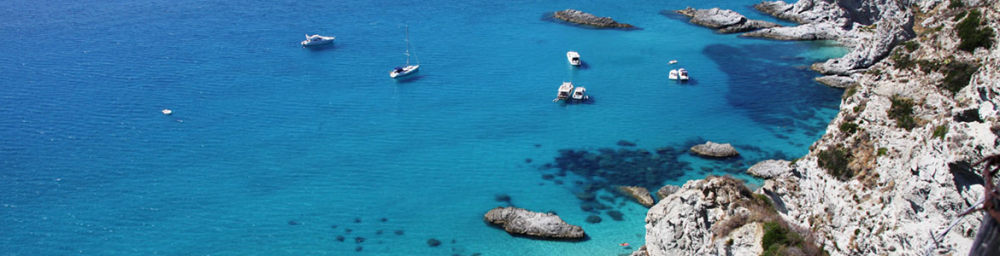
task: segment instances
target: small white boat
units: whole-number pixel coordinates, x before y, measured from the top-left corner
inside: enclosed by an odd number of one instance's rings
[[[679,78],[678,71],[679,70],[673,69],[669,71],[669,79],[672,80],[677,80]]]
[[[578,52],[574,51],[571,51],[567,52],[567,58],[570,64],[574,66],[578,66],[581,64],[580,55]]]
[[[318,45],[331,43],[335,41],[335,37],[331,37],[321,36],[317,34],[313,35],[310,35],[306,34],[306,40],[302,41],[301,43],[303,47],[308,46]]]
[[[689,78],[687,70],[683,69],[685,68],[682,68],[678,69],[678,75],[680,80],[683,81],[687,81]]]
[[[588,97],[589,96],[585,95],[586,91],[585,87],[581,87],[583,86],[579,87],[576,87],[573,92],[572,97],[573,99],[578,100],[586,100]]]
[[[419,59],[416,59],[417,65],[410,65],[410,53],[409,48],[410,48],[408,36],[408,26],[406,26],[406,49],[404,53],[407,57],[406,65],[402,67],[397,67],[389,72],[391,78],[395,78],[408,75],[412,73],[417,71],[419,67]],[[414,52],[415,59],[416,57]]]
[[[172,110],[168,109],[164,109],[163,111],[162,109],[162,113],[165,115],[170,115],[172,114]]]
[[[669,63],[670,65],[675,64],[679,61],[676,60],[673,60],[669,61]]]
[[[557,95],[557,98],[552,101],[555,102],[560,100],[564,100],[569,98],[574,87],[572,83],[570,82],[563,82],[563,84],[559,87]]]

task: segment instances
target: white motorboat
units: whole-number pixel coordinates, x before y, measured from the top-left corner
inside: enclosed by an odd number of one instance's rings
[[[572,97],[573,99],[578,100],[586,100],[588,97],[589,96],[585,95],[586,91],[585,87],[581,87],[583,86],[579,87],[576,87],[573,92]]]
[[[563,82],[563,84],[559,87],[558,91],[557,98],[553,100],[553,102],[557,102],[556,101],[568,99],[573,91],[574,85],[570,82]]]
[[[685,68],[682,68],[678,69],[678,75],[680,80],[683,81],[687,81],[689,78],[687,70],[683,69]]]
[[[574,66],[578,66],[581,64],[580,55],[578,52],[574,51],[571,51],[567,52],[567,58],[570,64]]]
[[[668,62],[670,65],[675,64],[679,61],[676,60],[671,60]]]
[[[677,80],[679,77],[678,70],[674,69],[673,69],[669,71],[669,79],[672,80]]]
[[[168,109],[165,109],[161,111],[164,115],[170,115],[172,114],[172,110]]]
[[[416,59],[417,65],[410,65],[410,48],[408,36],[408,26],[406,26],[406,49],[404,53],[407,57],[406,65],[402,67],[397,67],[393,69],[393,70],[389,72],[391,78],[395,78],[408,75],[412,73],[417,71],[419,67],[419,59],[417,58],[415,53],[413,54],[415,59]]]
[[[306,34],[306,40],[302,41],[301,43],[303,47],[308,46],[318,45],[331,43],[335,41],[335,37],[331,37],[321,36],[317,34],[313,35],[310,35]]]

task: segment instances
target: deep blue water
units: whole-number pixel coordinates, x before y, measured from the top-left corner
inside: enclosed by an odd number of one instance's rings
[[[763,158],[799,158],[836,113],[842,91],[816,84],[806,65],[843,54],[843,49],[821,42],[778,42],[725,36],[658,13],[662,10],[718,7],[734,9],[754,18],[769,19],[749,7],[757,1],[439,1],[145,1],[0,1],[0,203],[0,255],[472,255],[614,255],[632,251],[618,243],[643,244],[645,208],[608,191],[610,186],[680,184],[709,174],[745,177],[741,170]],[[508,205],[495,199],[498,194],[510,195],[510,204],[536,211],[555,211],[570,223],[583,226],[591,239],[583,242],[542,241],[511,236],[482,222],[482,215],[492,207]],[[570,7],[642,27],[632,31],[587,29],[545,19],[544,14]],[[744,156],[723,162],[685,154],[686,147],[706,140],[734,143]],[[402,24],[408,24],[421,71],[410,77],[392,81],[386,72],[405,62]],[[588,164],[588,158],[564,157],[568,150],[614,158],[616,171],[560,169],[557,159]],[[551,103],[562,80],[587,87],[592,99],[584,104]],[[338,36],[335,45],[303,50],[298,44],[306,33]],[[667,80],[667,70],[679,67],[690,69],[692,81],[682,84]],[[564,58],[567,50],[580,51],[587,68],[572,69]],[[582,202],[576,194],[596,188],[597,202]],[[654,159],[637,151],[674,148]],[[602,216],[602,223],[585,223],[588,215]],[[436,248],[425,244],[431,237],[444,242]],[[612,220],[609,211],[623,212],[622,221]],[[584,212],[581,204],[608,208]],[[635,147],[616,145],[621,139],[637,143]]]

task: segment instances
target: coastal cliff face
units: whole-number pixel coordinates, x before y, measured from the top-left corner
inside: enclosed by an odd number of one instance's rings
[[[853,22],[854,29],[831,32],[841,41],[857,40],[851,53],[843,58],[829,61],[816,69],[841,71],[853,81],[845,93],[838,116],[830,123],[824,136],[812,145],[808,154],[788,164],[787,174],[771,176],[755,194],[768,196],[781,220],[811,236],[815,244],[832,255],[922,255],[926,252],[962,255],[968,253],[982,218],[982,213],[969,214],[935,244],[931,234],[940,234],[961,213],[976,203],[984,192],[979,167],[970,165],[986,156],[1000,153],[1000,111],[1000,53],[996,33],[992,34],[994,45],[988,49],[980,47],[970,52],[960,50],[956,28],[965,13],[975,9],[981,12],[984,27],[1000,31],[997,3],[966,1],[964,7],[948,8],[948,1],[921,1],[910,3],[891,1],[819,1],[803,0],[793,5],[781,2],[760,4],[777,16],[814,24],[837,24],[843,29],[846,20]],[[709,254],[756,255],[767,248],[750,247],[761,240],[761,221],[748,223],[736,230],[743,230],[739,239],[708,236],[719,223],[725,223],[740,210],[731,206],[707,207],[705,196],[699,197],[706,181],[693,181],[651,208],[646,219],[646,246],[632,255],[700,255]],[[960,78],[959,86],[949,86],[964,72],[972,72],[967,82]],[[865,23],[870,30],[852,33]],[[905,38],[913,40],[897,47]],[[886,58],[869,58],[881,54]]]
[[[757,9],[780,18],[792,20],[803,24],[795,27],[780,27],[764,29],[748,33],[743,36],[771,38],[783,40],[837,40],[853,50],[842,58],[830,60],[812,67],[823,74],[844,74],[871,66],[888,55],[889,51],[900,42],[913,38],[915,34],[912,29],[914,17],[906,1],[880,0],[801,0],[794,4],[789,4],[782,1],[772,2],[765,2],[755,5]]]

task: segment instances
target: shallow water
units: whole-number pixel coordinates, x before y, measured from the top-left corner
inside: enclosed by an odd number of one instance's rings
[[[824,42],[785,42],[745,39],[719,34],[658,13],[666,9],[723,7],[737,10],[753,18],[768,18],[751,10],[752,1],[663,2],[659,1],[532,2],[372,1],[303,2],[93,1],[53,4],[17,0],[0,3],[0,61],[2,68],[0,100],[0,233],[0,255],[473,255],[615,255],[635,249],[617,246],[624,241],[636,246],[643,244],[645,208],[600,188],[597,201],[610,209],[584,212],[576,195],[589,183],[604,188],[615,185],[678,184],[710,174],[746,177],[741,171],[760,159],[801,157],[835,115],[841,92],[811,81],[817,74],[802,67],[844,53],[842,49]],[[665,146],[678,150],[664,162],[670,173],[630,184],[610,184],[602,177],[551,168],[562,149],[597,151],[602,148],[656,151]],[[567,222],[585,227],[590,240],[580,242],[543,241],[511,236],[482,222],[482,215],[492,207],[509,205],[494,198],[498,194],[510,195],[512,205],[538,211],[555,211]],[[579,9],[642,27],[631,31],[589,29],[544,19],[543,14],[568,8]],[[707,140],[732,143],[744,154],[738,159],[723,161],[699,158],[683,153],[687,146]],[[410,24],[411,39],[422,70],[406,79],[391,80],[386,72],[404,62],[403,23]],[[584,104],[551,103],[562,80],[586,87],[592,99]],[[304,50],[297,44],[307,32],[338,36],[334,46]],[[667,70],[679,67],[690,70],[692,82],[680,83],[667,80]],[[578,70],[567,65],[565,51],[580,51],[587,68]],[[623,212],[623,220],[615,221],[607,214],[611,209]],[[593,224],[583,221],[590,215],[601,215],[602,223]],[[425,244],[430,237],[444,242],[436,248]],[[617,146],[620,139],[637,143],[635,147]],[[159,113],[165,107],[175,111],[170,117]]]

